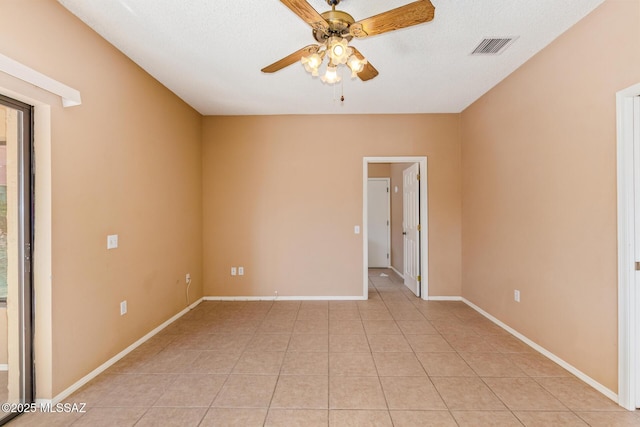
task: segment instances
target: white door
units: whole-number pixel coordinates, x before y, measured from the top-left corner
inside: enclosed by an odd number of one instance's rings
[[[419,200],[420,186],[419,164],[416,163],[403,171],[403,230],[404,252],[404,283],[416,296],[420,296],[420,222]]]
[[[390,180],[387,178],[370,178],[367,185],[368,201],[367,205],[368,219],[368,264],[369,268],[387,268],[390,264],[390,243],[389,235],[390,215],[389,190]]]

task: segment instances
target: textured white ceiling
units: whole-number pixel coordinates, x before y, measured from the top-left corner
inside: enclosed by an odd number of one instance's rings
[[[364,39],[355,39],[351,42],[380,72],[379,76],[367,82],[351,80],[345,72],[343,85],[329,86],[310,76],[298,62],[274,74],[261,74],[262,68],[314,41],[309,27],[278,0],[57,0],[65,7],[198,111],[206,115],[336,114],[417,113],[441,113],[460,112],[604,1],[601,0],[431,0],[436,8],[434,20],[428,23]],[[349,13],[358,20],[407,4],[410,0],[343,0],[338,8]],[[499,56],[469,56],[471,52],[483,38],[517,36],[517,40]],[[307,0],[318,12],[329,10],[325,0]],[[342,91],[345,97],[345,103],[337,101]]]

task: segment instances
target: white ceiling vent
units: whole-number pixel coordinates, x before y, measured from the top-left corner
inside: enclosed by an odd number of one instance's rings
[[[502,53],[509,46],[514,42],[517,37],[508,37],[506,38],[486,38],[480,42],[476,48],[472,51],[471,55],[498,55]]]

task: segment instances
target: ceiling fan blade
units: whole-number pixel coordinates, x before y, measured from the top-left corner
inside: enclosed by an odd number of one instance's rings
[[[429,0],[419,0],[408,4],[359,21],[350,26],[350,34],[358,38],[376,35],[395,30],[408,27],[430,21],[434,18],[435,8]]]
[[[281,0],[287,7],[307,23],[315,30],[321,31],[326,33],[329,29],[329,25],[325,19],[305,0]]]
[[[261,71],[265,73],[273,73],[294,63],[301,60],[301,57],[316,53],[319,49],[319,45],[309,45],[289,55],[262,69]]]
[[[371,80],[376,77],[379,73],[376,68],[367,61],[362,71],[358,73],[358,77],[363,81]],[[357,58],[361,60],[365,59],[364,57],[355,47],[351,46],[353,53]]]

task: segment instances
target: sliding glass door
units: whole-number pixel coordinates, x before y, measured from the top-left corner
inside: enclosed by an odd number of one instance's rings
[[[32,274],[31,262],[32,240],[32,128],[32,107],[6,97],[0,96],[0,402],[2,406],[0,413],[0,425],[22,411],[25,404],[33,403],[32,308]]]

